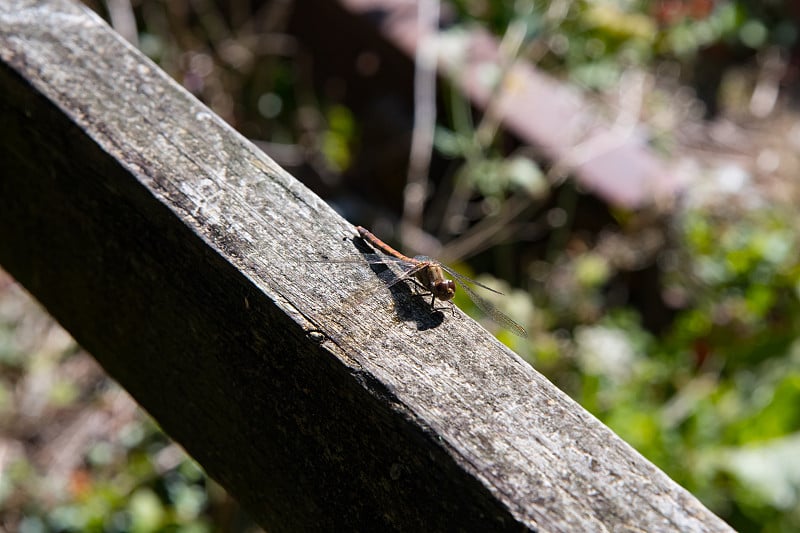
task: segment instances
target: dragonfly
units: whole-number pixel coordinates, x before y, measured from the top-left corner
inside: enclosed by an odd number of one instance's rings
[[[410,281],[427,293],[431,295],[430,306],[435,309],[435,300],[446,302],[451,301],[455,295],[457,284],[475,304],[482,311],[498,324],[521,337],[526,338],[528,334],[524,328],[476,293],[469,285],[475,285],[497,294],[503,294],[498,291],[458,273],[452,269],[435,260],[425,256],[409,257],[396,250],[363,227],[357,225],[356,229],[360,237],[377,249],[384,253],[386,257],[375,254],[367,254],[369,263],[398,265],[405,273],[390,280],[385,285],[391,287],[403,281]],[[448,280],[447,274],[452,278]]]

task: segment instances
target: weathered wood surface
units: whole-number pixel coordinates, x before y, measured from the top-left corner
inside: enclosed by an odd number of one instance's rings
[[[0,107],[3,169],[0,179],[0,260],[102,364],[208,472],[221,483],[270,531],[315,530],[391,530],[723,531],[729,528],[690,495],[468,318],[431,315],[422,300],[401,289],[361,300],[352,297],[353,265],[331,266],[303,261],[321,254],[359,257],[351,226],[187,93],[84,8],[65,0],[45,2],[9,0],[0,4]]]

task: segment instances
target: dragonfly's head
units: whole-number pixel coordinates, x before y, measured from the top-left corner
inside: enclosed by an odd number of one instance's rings
[[[432,284],[432,292],[436,298],[442,301],[449,301],[454,297],[456,289],[455,282],[449,279],[441,279]]]

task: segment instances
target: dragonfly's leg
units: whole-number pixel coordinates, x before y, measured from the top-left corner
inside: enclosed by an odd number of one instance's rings
[[[436,298],[434,293],[432,292],[416,279],[414,278],[409,278],[405,281],[410,281],[414,288],[415,294],[420,296],[424,296],[431,295],[431,301],[430,305],[432,313],[441,310],[435,306],[435,302]]]
[[[433,293],[429,293],[431,294],[431,299],[430,306],[433,313],[438,312],[445,309],[450,309],[454,317],[456,316],[455,309],[455,305],[451,302],[447,302],[448,305],[444,307],[436,307],[436,297]]]
[[[411,277],[404,280],[410,282],[414,286],[415,294],[424,296],[429,295],[431,296],[431,300],[430,305],[432,313],[438,312],[445,308],[441,307],[436,307],[436,297],[434,293],[417,279]],[[450,308],[455,316],[454,306],[450,301]]]
[[[428,288],[427,288],[415,278],[409,278],[408,281],[412,282],[412,283],[415,288],[416,295],[421,293],[418,291],[422,291],[422,294],[432,294],[429,290]]]

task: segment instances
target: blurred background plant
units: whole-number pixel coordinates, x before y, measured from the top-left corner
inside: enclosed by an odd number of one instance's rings
[[[370,226],[380,235],[403,237],[403,247],[447,259],[463,272],[500,287],[507,295],[495,302],[530,331],[527,342],[497,330],[498,336],[739,531],[800,531],[800,217],[797,213],[800,125],[797,112],[800,9],[794,3],[697,0],[616,0],[528,2],[455,1],[441,7],[449,35],[481,27],[496,32],[506,61],[495,74],[495,90],[503,90],[504,68],[523,60],[563,81],[565,90],[581,90],[608,118],[618,115],[625,95],[621,83],[633,72],[642,72],[647,85],[638,120],[648,128],[650,146],[668,160],[684,183],[680,197],[634,210],[611,204],[571,180],[570,169],[545,159],[510,135],[490,112],[478,113],[457,84],[445,78],[432,96],[439,114],[430,141],[435,150],[420,188],[407,188],[408,151],[414,128],[407,98],[365,99],[329,70],[340,54],[366,82],[392,55],[378,46],[348,48],[348,31],[331,44],[331,57],[315,57],[295,16],[327,21],[327,4],[295,2],[140,1],[87,2],[179,82],[355,222]],[[253,528],[224,492],[205,476],[61,330],[45,317],[6,276],[0,286],[0,526],[19,531],[241,531]],[[399,231],[410,194],[422,208],[418,224]],[[460,308],[479,316],[469,300],[458,300]]]

